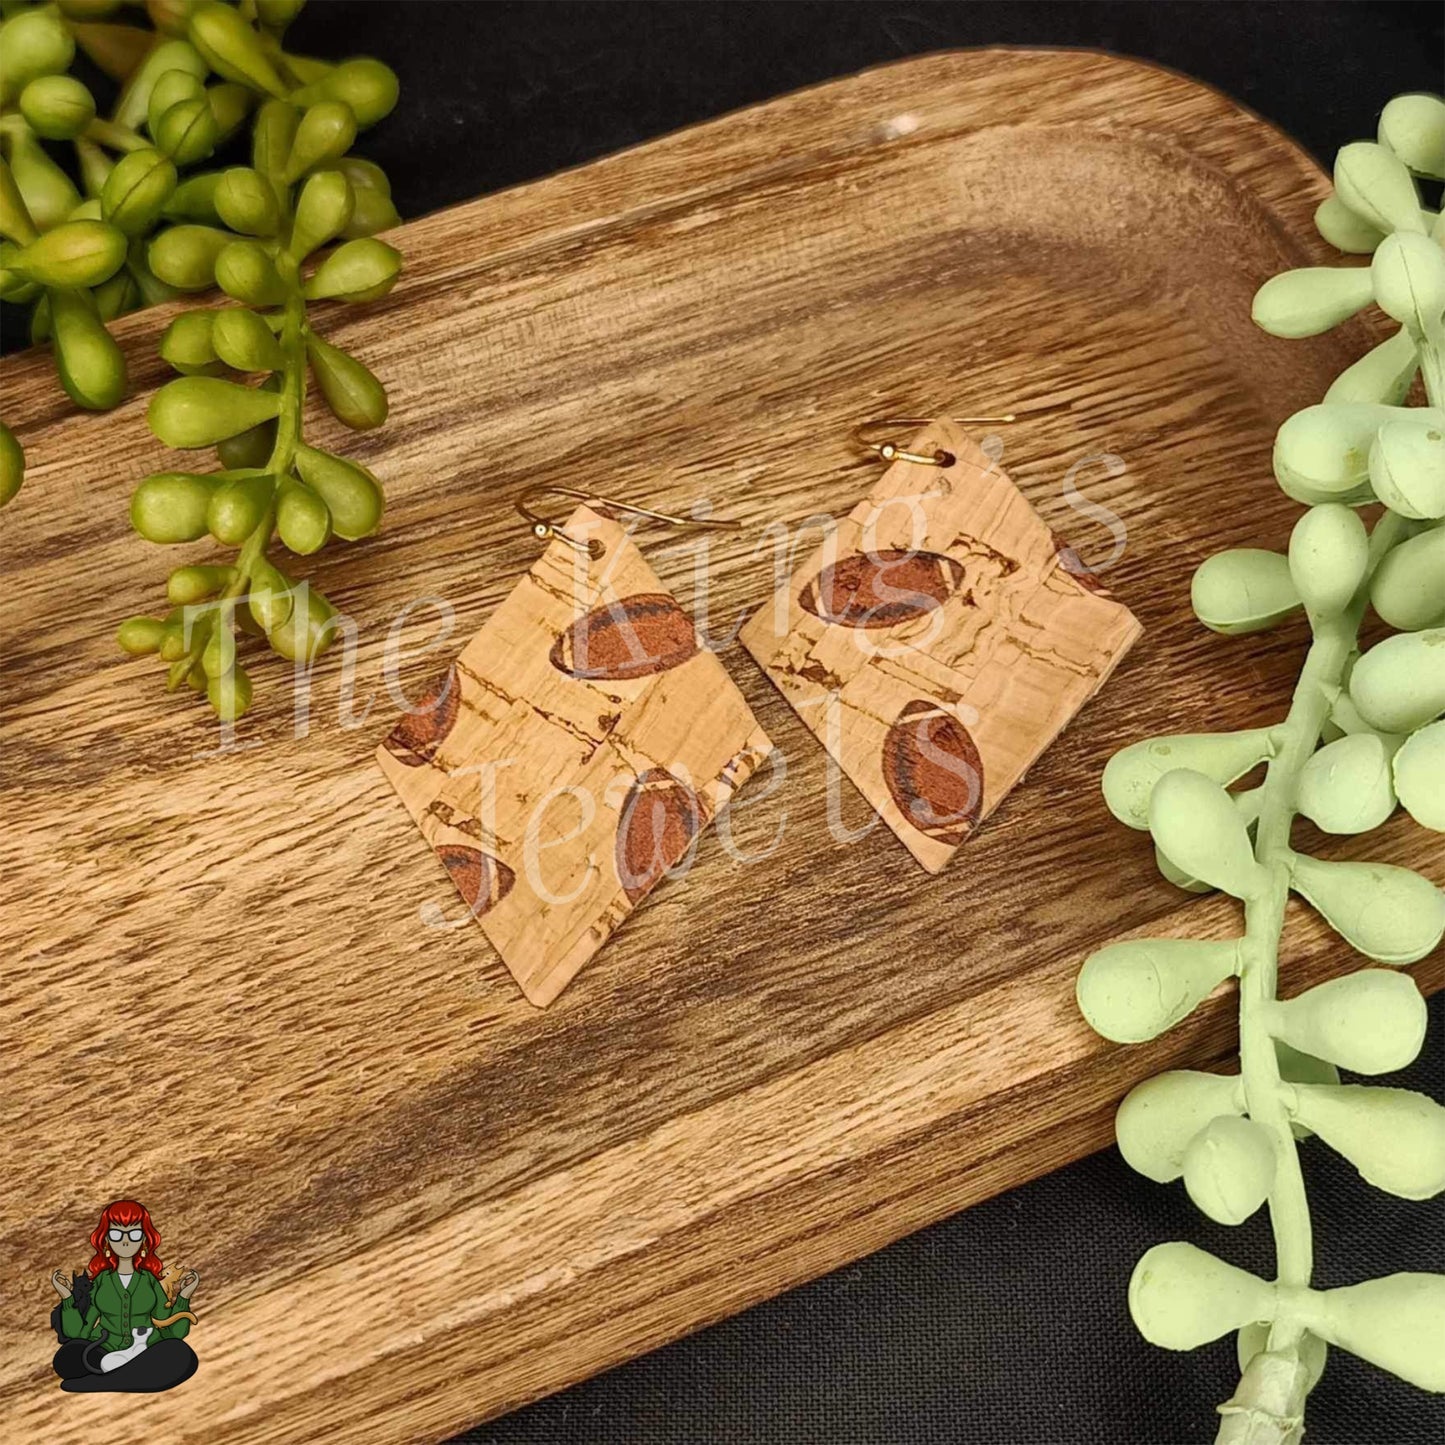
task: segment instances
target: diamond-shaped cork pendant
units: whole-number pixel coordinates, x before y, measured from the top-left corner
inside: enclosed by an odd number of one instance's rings
[[[572,537],[602,544],[590,553],[556,538],[437,683],[397,724],[376,757],[472,913],[530,1001],[548,1005],[664,876],[686,870],[700,835],[771,750],[771,744],[719,659],[702,645],[691,618],[657,578],[618,520],[583,505],[562,529]]]
[[[944,453],[944,466],[900,459],[740,634],[742,642],[820,741],[918,861],[937,873],[1104,682],[1143,630],[1128,609],[1110,598],[996,464],[957,425],[941,419],[921,432],[908,449],[922,457]]]

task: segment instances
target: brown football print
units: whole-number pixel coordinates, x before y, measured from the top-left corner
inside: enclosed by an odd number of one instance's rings
[[[625,680],[663,672],[686,662],[700,650],[694,624],[670,594],[640,594],[600,605],[579,619],[559,637],[549,653],[552,665],[570,676],[584,680]]]
[[[949,556],[923,551],[885,550],[851,554],[829,565],[805,587],[799,599],[800,607],[829,624],[864,629],[887,628],[925,615],[947,601],[964,582],[964,564]]]
[[[629,901],[635,904],[685,855],[705,822],[701,801],[693,791],[663,768],[654,768],[641,775],[632,786],[621,809],[615,851],[616,870]]]
[[[438,844],[435,850],[474,916],[479,918],[509,893],[515,881],[515,875],[507,865],[478,849],[454,844]]]
[[[454,725],[460,708],[460,684],[454,664],[444,676],[434,683],[399,720],[383,744],[389,753],[406,766],[422,766],[429,762]]]
[[[1066,572],[1085,590],[1098,595],[1107,597],[1112,595],[1096,574],[1080,557],[1076,550],[1057,534],[1053,533],[1054,546],[1061,568]]]
[[[915,699],[903,708],[885,737],[882,760],[884,777],[895,804],[906,819],[921,832],[951,846],[962,842],[977,824],[982,810],[984,782],[983,764],[975,742],[963,724],[936,703]]]

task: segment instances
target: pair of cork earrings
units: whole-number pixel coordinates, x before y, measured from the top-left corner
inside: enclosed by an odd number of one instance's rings
[[[692,619],[644,561],[622,519],[712,527],[564,488],[549,490],[582,500],[561,527],[519,503],[534,533],[548,547],[434,687],[404,715],[378,750],[378,760],[474,916],[530,1001],[548,1005],[657,883],[689,862],[700,835],[772,751],[772,744],[718,657],[701,643]],[[1141,632],[1137,622],[1064,547],[1001,469],[952,421],[870,423],[924,428],[904,448],[857,437],[889,465],[879,482],[741,630],[743,645],[917,861],[936,874],[1102,683]]]

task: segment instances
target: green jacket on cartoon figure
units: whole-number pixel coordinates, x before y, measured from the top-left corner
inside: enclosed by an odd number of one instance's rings
[[[153,1327],[152,1319],[166,1319],[188,1306],[185,1299],[178,1298],[173,1309],[157,1279],[145,1269],[134,1270],[128,1286],[122,1285],[114,1269],[103,1269],[94,1276],[90,1305],[83,1318],[70,1296],[62,1300],[61,1319],[62,1329],[69,1338],[91,1340],[103,1337],[109,1350],[128,1349],[133,1343],[132,1329],[152,1329],[148,1344],[165,1338],[183,1338],[189,1330],[190,1320],[182,1317],[171,1324]]]

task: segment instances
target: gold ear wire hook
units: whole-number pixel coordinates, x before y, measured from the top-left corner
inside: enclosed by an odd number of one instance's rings
[[[854,428],[852,435],[858,445],[888,463],[899,459],[923,465],[942,467],[951,465],[954,459],[951,453],[941,449],[927,455],[905,450],[888,441],[881,442],[870,440],[867,434],[881,429],[912,428],[928,425],[934,418],[896,417],[865,422]],[[959,424],[1010,423],[1016,420],[1015,413],[996,416],[958,417],[949,419]]]
[[[557,539],[595,559],[603,554],[603,545],[599,539],[591,538],[584,542],[571,536],[532,508],[528,502],[539,493],[546,492],[595,503],[672,526],[724,530],[740,530],[743,524],[737,520],[681,518],[639,505],[623,502],[586,490],[551,484],[541,484],[525,490],[515,503],[516,510],[528,523],[532,534],[541,541]]]

